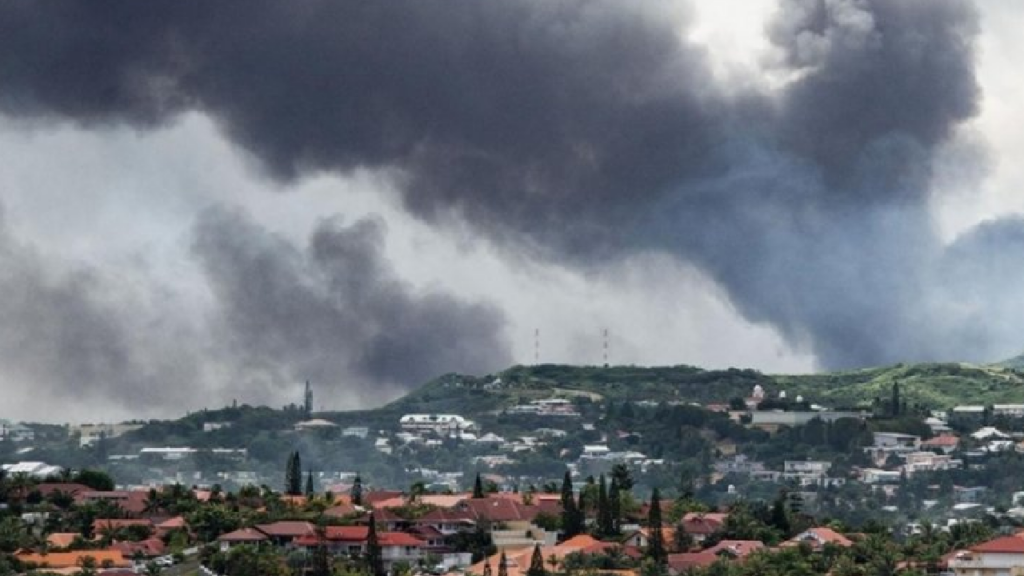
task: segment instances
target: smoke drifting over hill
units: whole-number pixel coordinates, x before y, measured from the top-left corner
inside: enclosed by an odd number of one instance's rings
[[[645,251],[666,252],[700,267],[716,280],[747,319],[770,324],[792,342],[810,347],[824,367],[843,367],[921,359],[988,359],[1016,346],[1020,338],[1004,321],[1010,301],[1004,284],[978,268],[978,258],[1020,234],[1019,221],[998,222],[945,249],[929,214],[938,156],[960,125],[978,112],[980,93],[975,75],[978,16],[967,0],[783,0],[767,34],[780,55],[776,72],[789,79],[772,89],[717,83],[704,48],[685,41],[678,12],[608,0],[528,0],[507,2],[199,1],[70,3],[43,1],[0,6],[0,110],[11,117],[94,126],[125,124],[149,130],[189,110],[211,115],[229,139],[255,156],[268,177],[285,184],[311,174],[376,168],[394,175],[406,210],[437,226],[461,221],[505,249],[579,268]],[[342,369],[382,381],[405,382],[432,372],[490,366],[508,359],[500,312],[439,294],[410,295],[374,253],[382,228],[368,221],[344,228],[325,223],[304,252],[282,245],[237,215],[211,211],[197,223],[195,249],[214,293],[231,354],[276,373],[323,375]],[[436,339],[462,343],[443,354],[422,344]]]

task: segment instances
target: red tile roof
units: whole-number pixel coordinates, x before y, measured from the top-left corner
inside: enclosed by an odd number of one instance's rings
[[[356,508],[350,503],[341,503],[324,511],[325,515],[330,517],[341,518],[357,514]]]
[[[457,510],[435,509],[412,521],[414,524],[429,524],[452,523],[475,523],[475,516],[468,510]]]
[[[854,545],[851,540],[829,528],[825,527],[816,527],[807,530],[793,538],[781,544],[782,547],[788,547],[797,546],[803,543],[809,543],[813,548],[818,548],[826,544],[831,544],[843,547],[848,547]]]
[[[722,553],[727,553],[739,558],[743,558],[752,553],[766,548],[764,542],[753,540],[724,540],[704,551],[717,554]]]
[[[960,440],[958,437],[951,435],[943,434],[922,442],[920,446],[928,447],[932,446],[937,447],[953,447],[957,446]]]
[[[147,557],[154,557],[166,554],[166,546],[163,541],[158,538],[151,538],[137,542],[119,542],[112,544],[110,548],[121,552],[126,557],[133,557],[137,551]]]
[[[503,522],[524,520],[533,521],[541,510],[539,506],[528,506],[514,499],[501,497],[490,497],[481,499],[468,499],[462,502],[459,506],[470,513],[477,520],[485,520],[493,522]]]
[[[1024,538],[1016,536],[1005,536],[982,543],[970,548],[971,552],[990,553],[1003,553],[1024,554]]]
[[[92,487],[77,483],[50,483],[44,482],[37,485],[36,488],[44,497],[46,497],[56,492],[62,492],[74,496],[82,492],[92,491]]]
[[[81,560],[87,557],[92,557],[98,566],[108,562],[114,567],[126,567],[132,565],[118,550],[91,550],[89,551],[82,551],[44,554],[32,553],[19,553],[15,555],[21,562],[34,564],[51,568],[60,568],[77,567],[81,565]]]
[[[261,532],[253,528],[242,528],[242,529],[224,534],[218,537],[218,541],[229,542],[257,542],[267,540],[267,536]]]
[[[670,554],[668,557],[668,564],[670,569],[674,572],[681,573],[693,568],[711,566],[719,557],[714,553],[706,551],[701,552]]]
[[[426,542],[409,534],[401,532],[384,532],[379,535],[379,542],[382,547],[394,546],[411,547],[421,547],[426,545]]]
[[[693,535],[709,535],[720,530],[729,516],[725,513],[687,513],[682,520],[682,528],[685,533]]]
[[[314,533],[315,529],[313,523],[302,521],[279,521],[269,524],[256,525],[256,529],[270,537],[281,538],[291,538],[303,535]]]
[[[376,502],[404,496],[402,491],[372,491],[363,495],[363,499],[364,505],[372,506]]]

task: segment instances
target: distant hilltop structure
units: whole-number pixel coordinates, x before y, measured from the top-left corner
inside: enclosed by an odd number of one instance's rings
[[[308,420],[310,418],[313,412],[313,392],[309,380],[305,381],[304,402],[304,410],[305,416]]]
[[[408,431],[431,431],[439,433],[454,431],[465,431],[477,429],[476,423],[467,419],[460,415],[450,414],[408,414],[401,417],[399,422],[402,429]]]

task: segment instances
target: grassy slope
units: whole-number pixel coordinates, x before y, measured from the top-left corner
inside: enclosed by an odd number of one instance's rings
[[[479,378],[448,375],[425,385],[385,408],[390,411],[451,412],[473,414],[552,395],[555,390],[562,396],[577,392],[596,394],[616,401],[648,399],[705,402],[724,402],[731,398],[748,396],[755,384],[761,384],[770,395],[785,389],[790,399],[800,394],[807,400],[829,406],[849,406],[869,404],[874,397],[888,398],[893,382],[899,381],[904,398],[913,403],[920,403],[933,408],[948,408],[958,404],[1024,403],[1024,374],[998,365],[988,366],[947,363],[900,365],[851,371],[806,375],[766,375],[750,370],[707,371],[687,366],[645,368],[624,366],[606,368],[548,365],[531,367],[517,366],[491,377]]]

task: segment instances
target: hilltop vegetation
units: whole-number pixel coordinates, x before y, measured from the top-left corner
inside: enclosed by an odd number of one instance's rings
[[[959,404],[1024,403],[1024,371],[1008,365],[978,365],[951,363],[925,363],[806,375],[768,375],[750,369],[706,370],[690,366],[654,367],[617,366],[606,367],[554,365],[516,366],[496,375],[479,378],[449,374],[429,383],[381,409],[396,414],[400,412],[451,412],[471,414],[495,410],[553,395],[568,396],[586,394],[594,400],[641,401],[726,402],[730,399],[747,397],[757,384],[773,395],[784,390],[791,399],[801,395],[806,401],[832,407],[871,406],[876,398],[885,398],[895,381],[899,383],[905,397],[914,403],[932,409],[946,409]]]

